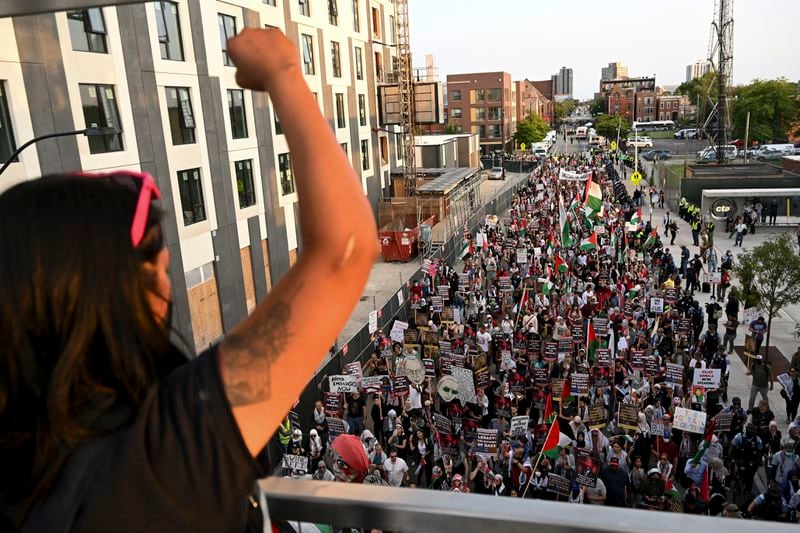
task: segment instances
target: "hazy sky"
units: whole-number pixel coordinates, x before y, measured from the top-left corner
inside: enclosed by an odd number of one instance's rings
[[[636,0],[409,0],[412,50],[415,66],[423,66],[425,54],[435,54],[442,82],[447,74],[505,70],[515,79],[547,80],[563,65],[573,68],[574,96],[586,100],[598,90],[601,68],[616,60],[628,66],[630,76],[656,75],[657,85],[677,84],[685,81],[685,66],[707,56],[711,22],[714,8],[714,0],[669,0],[660,2]],[[734,84],[744,83],[756,78],[785,77],[793,81],[800,81],[800,47],[797,37],[800,14],[800,0],[735,0],[734,5]]]

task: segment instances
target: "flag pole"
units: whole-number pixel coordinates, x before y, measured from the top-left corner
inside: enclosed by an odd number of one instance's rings
[[[536,469],[541,461],[542,457],[544,454],[544,448],[539,453],[537,459],[527,480],[525,489],[522,496],[523,500],[528,490]],[[543,445],[547,443],[550,431],[553,429],[554,423],[551,423],[550,428],[545,438]]]

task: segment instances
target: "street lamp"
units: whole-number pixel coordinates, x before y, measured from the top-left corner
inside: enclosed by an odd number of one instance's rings
[[[31,139],[22,145],[8,158],[0,169],[0,176],[5,171],[24,149],[33,144],[40,141],[52,138],[76,135],[84,135],[88,137],[94,136],[111,135],[120,133],[119,129],[111,127],[92,127],[86,129],[64,132],[47,134]]]

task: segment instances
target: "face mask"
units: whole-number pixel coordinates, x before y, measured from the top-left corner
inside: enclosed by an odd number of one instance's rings
[[[540,474],[542,473],[537,471],[535,474],[535,475],[537,478],[541,477],[542,474]]]

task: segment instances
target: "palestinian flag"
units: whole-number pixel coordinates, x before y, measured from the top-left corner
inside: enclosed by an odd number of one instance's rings
[[[565,261],[561,258],[559,254],[555,254],[554,257],[555,265],[555,269],[560,273],[565,273],[569,271],[569,267]]]
[[[587,353],[588,359],[591,364],[594,364],[596,357],[596,350],[600,347],[600,343],[595,331],[591,318],[588,322],[587,335]]]
[[[543,421],[546,423],[551,423],[555,419],[555,415],[553,411],[552,399],[552,395],[548,393],[546,400],[543,417]]]
[[[658,234],[658,227],[656,226],[643,244],[643,249],[648,249],[654,245],[656,243]]]
[[[551,227],[549,231],[547,246],[547,248],[546,246],[548,252],[552,252],[555,248],[555,244],[554,243],[552,227]]]
[[[560,405],[562,406],[570,400],[571,396],[571,381],[569,377],[564,379],[560,401]]]
[[[640,206],[638,209],[631,218],[630,220],[630,224],[641,225],[642,223],[642,210]]]
[[[571,230],[568,218],[563,206],[563,202],[559,197],[559,218],[560,232],[561,246],[565,248],[570,247],[573,243],[570,234]]]
[[[710,473],[710,468],[706,467],[701,481],[700,488],[700,497],[701,501],[706,502],[710,501],[710,481],[709,477]]]
[[[549,274],[548,276],[545,280],[542,289],[542,293],[545,295],[549,295],[552,291],[552,289],[554,285],[550,278]]]
[[[699,464],[702,458],[706,451],[709,447],[711,443],[714,431],[716,425],[716,421],[712,419],[705,433],[703,442],[698,448],[698,450],[694,456],[690,461],[695,464]]]
[[[570,214],[575,218],[577,218],[578,209],[580,204],[580,201],[578,196],[576,196],[569,205],[568,212]]]
[[[602,191],[599,185],[593,181],[593,176],[590,176],[589,180],[587,180],[585,195],[585,203],[594,213],[599,213],[602,207]]]
[[[666,480],[665,487],[665,496],[673,499],[680,500],[681,496],[677,489],[674,486],[670,480]]]
[[[581,240],[580,245],[580,250],[592,250],[598,248],[597,233],[593,232],[588,238]]]
[[[543,448],[542,453],[546,456],[552,459],[557,459],[561,448],[562,439],[561,438],[562,435],[560,431],[558,420],[554,419],[548,432]]]

